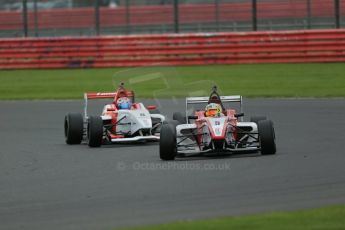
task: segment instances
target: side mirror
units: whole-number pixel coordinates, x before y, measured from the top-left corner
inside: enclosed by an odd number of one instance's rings
[[[241,113],[233,115],[237,118],[245,116],[244,115],[244,113]]]
[[[147,106],[148,111],[149,110],[153,110],[157,109],[157,106],[151,105],[149,106]]]
[[[190,115],[192,116],[188,116],[188,119],[193,119],[194,120],[198,119],[198,116]]]
[[[115,109],[113,108],[107,108],[107,111],[115,111]]]

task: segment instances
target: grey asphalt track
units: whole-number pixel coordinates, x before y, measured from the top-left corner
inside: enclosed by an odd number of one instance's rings
[[[175,221],[283,210],[293,210],[333,204],[345,204],[345,146],[344,142],[345,114],[345,99],[245,99],[245,111],[247,115],[266,115],[274,121],[276,131],[278,151],[275,156],[244,155],[221,158],[203,158],[181,159],[171,163],[159,161],[158,144],[105,146],[101,148],[91,149],[86,145],[69,146],[64,143],[63,130],[63,120],[65,113],[82,111],[82,101],[0,101],[0,229],[108,229],[119,227],[152,224]],[[161,100],[162,112],[171,115],[173,111],[183,110],[183,101],[174,102],[167,100]]]

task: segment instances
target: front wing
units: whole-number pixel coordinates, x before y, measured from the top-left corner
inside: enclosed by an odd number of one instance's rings
[[[158,141],[160,139],[159,136],[152,135],[150,136],[138,136],[126,138],[117,138],[111,139],[111,142],[114,143],[127,143],[132,142],[149,141]]]
[[[238,139],[231,142],[224,140],[224,144],[222,148],[218,149],[212,148],[212,139],[210,139],[210,142],[205,144],[203,140],[210,138],[210,134],[206,132],[201,134],[200,131],[195,124],[185,124],[176,126],[177,140],[177,149],[178,153],[185,154],[193,154],[219,152],[240,153],[251,152],[255,152],[260,150],[260,146],[257,129],[257,126],[251,122],[242,122],[241,125],[237,127],[237,135],[242,135]],[[243,130],[243,126],[253,127],[253,130],[249,131]],[[228,134],[232,134],[230,131]]]

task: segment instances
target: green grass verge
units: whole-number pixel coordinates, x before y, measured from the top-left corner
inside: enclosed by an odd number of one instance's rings
[[[177,96],[184,97],[190,94],[203,94],[210,91],[211,84],[217,84],[223,94],[238,94],[248,97],[345,97],[345,63],[334,63],[330,64],[271,64],[249,65],[223,65],[178,67],[174,68],[166,67],[136,68],[126,71],[122,68],[108,69],[85,69],[63,70],[28,70],[0,71],[0,99],[68,99],[81,98],[83,93],[87,91],[112,91],[119,82],[124,81],[129,83],[130,87],[135,90],[138,97],[144,98]]]
[[[215,219],[198,221],[179,222],[170,224],[166,224],[143,227],[130,228],[126,228],[126,230],[176,230],[182,229],[187,230],[198,230],[202,229],[207,230],[221,230],[225,229],[240,230],[312,230],[341,230],[345,229],[345,206],[335,206],[331,207],[321,208],[303,211],[289,212],[285,212],[250,216],[236,217],[232,217]]]

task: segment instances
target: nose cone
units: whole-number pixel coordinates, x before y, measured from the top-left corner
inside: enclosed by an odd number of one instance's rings
[[[221,117],[219,118],[208,118],[208,125],[212,139],[217,140],[221,140],[225,139],[226,127],[226,117]]]
[[[152,123],[151,119],[147,118],[141,118],[143,119],[139,119],[139,121],[142,127],[145,128],[152,128]]]

